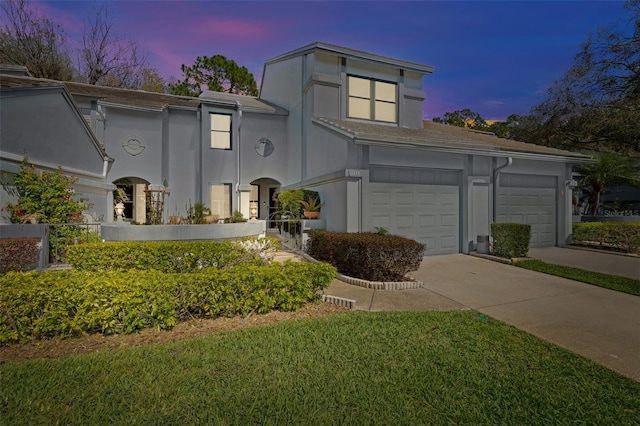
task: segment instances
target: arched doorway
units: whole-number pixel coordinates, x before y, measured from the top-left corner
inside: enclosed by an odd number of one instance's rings
[[[253,203],[257,203],[258,207],[258,219],[266,220],[273,218],[274,214],[277,210],[277,200],[276,196],[280,188],[280,183],[274,179],[268,178],[260,178],[251,182],[250,204]],[[268,222],[267,226],[271,228],[276,226],[275,222]]]
[[[118,189],[114,192],[114,202],[122,201],[125,206],[124,214],[124,218],[130,221],[142,224],[146,223],[146,212],[147,208],[146,193],[147,186],[149,182],[143,179],[135,177],[124,177],[113,182]],[[122,200],[118,198],[123,195]]]

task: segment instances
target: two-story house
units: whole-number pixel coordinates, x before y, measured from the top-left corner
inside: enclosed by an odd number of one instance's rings
[[[531,223],[533,246],[563,245],[571,231],[571,172],[573,164],[588,161],[588,157],[575,153],[498,138],[492,135],[423,121],[423,78],[434,71],[433,67],[323,43],[313,43],[265,62],[259,98],[206,91],[198,99],[11,76],[1,76],[2,168],[20,155],[20,142],[4,143],[20,132],[29,133],[36,145],[52,127],[50,116],[38,114],[40,103],[24,101],[31,107],[15,110],[16,100],[46,84],[73,101],[66,109],[71,120],[88,128],[83,138],[58,142],[69,164],[85,164],[80,147],[94,146],[99,152],[95,160],[109,158],[101,186],[120,185],[131,194],[126,216],[143,223],[146,210],[145,189],[165,189],[165,215],[184,215],[188,204],[201,201],[222,218],[239,209],[248,218],[250,203],[259,203],[259,218],[266,219],[275,209],[273,194],[282,189],[305,188],[317,190],[325,204],[321,212],[328,229],[353,232],[372,231],[377,227],[427,243],[427,255],[470,251],[478,235],[488,234],[491,221]],[[113,192],[102,189],[103,198],[94,196],[94,209],[112,221]],[[29,157],[43,167],[54,167],[53,158],[39,156],[38,149],[28,145]],[[12,130],[5,131],[5,118],[10,115]],[[47,138],[51,150],[58,145]]]

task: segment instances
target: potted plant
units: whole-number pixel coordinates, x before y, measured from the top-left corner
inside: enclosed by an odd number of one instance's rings
[[[319,215],[320,210],[324,203],[320,203],[319,197],[315,197],[311,196],[308,200],[301,200],[300,203],[302,204],[304,217],[307,219],[317,219]]]

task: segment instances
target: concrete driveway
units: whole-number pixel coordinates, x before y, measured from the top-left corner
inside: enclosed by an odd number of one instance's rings
[[[495,318],[586,357],[634,380],[640,382],[640,297],[614,291],[462,254],[441,256],[425,257],[418,271],[413,273],[414,277],[424,283],[424,288],[418,289],[390,291],[365,289],[336,281],[326,290],[327,294],[356,300],[356,309],[371,310],[447,310],[471,308]]]

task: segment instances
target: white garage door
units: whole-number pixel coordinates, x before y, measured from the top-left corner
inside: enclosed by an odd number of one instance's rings
[[[459,191],[457,186],[404,184],[392,183],[371,183],[369,210],[373,227],[383,227],[393,234],[413,239],[426,245],[425,255],[459,253]]]
[[[555,189],[545,188],[501,188],[498,198],[497,213],[497,222],[523,223],[531,225],[531,238],[530,247],[536,247],[555,246],[556,238],[556,214]]]

